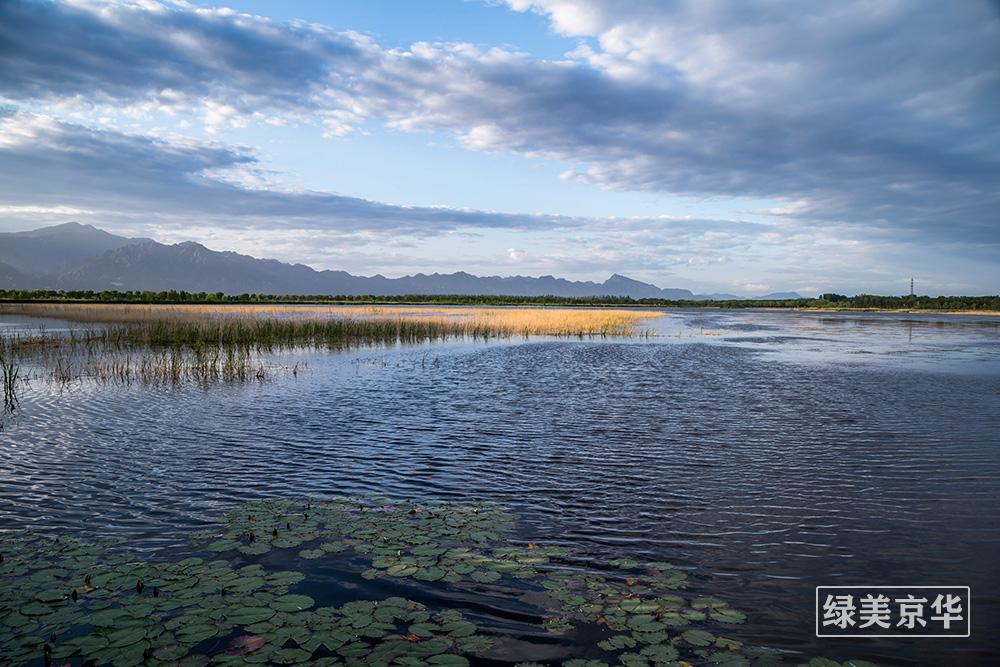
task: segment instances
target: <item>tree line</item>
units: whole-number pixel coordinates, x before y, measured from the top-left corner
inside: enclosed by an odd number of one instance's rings
[[[189,292],[182,290],[151,291],[147,290],[36,290],[0,289],[0,301],[19,302],[88,302],[154,304],[407,304],[508,306],[541,305],[570,306],[639,306],[681,308],[772,308],[794,309],[815,308],[835,310],[845,309],[950,311],[955,310],[1000,311],[1000,296],[887,296],[863,294],[850,297],[834,293],[823,294],[818,298],[759,300],[674,300],[620,296],[577,297],[478,295],[402,295],[260,294],[254,293],[226,294],[222,292]]]

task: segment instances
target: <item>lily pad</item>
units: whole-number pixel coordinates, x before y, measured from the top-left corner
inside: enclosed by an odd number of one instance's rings
[[[419,568],[413,575],[414,578],[422,581],[432,582],[440,580],[447,574],[446,570],[435,566],[424,568]]]
[[[615,635],[606,640],[598,643],[599,647],[607,651],[613,651],[635,647],[637,643],[635,639],[627,635]]]
[[[173,644],[162,646],[153,650],[152,655],[157,659],[163,661],[168,661],[177,660],[187,655],[190,651],[189,647],[178,644]]]
[[[280,596],[270,603],[270,606],[277,611],[292,612],[310,608],[315,604],[314,598],[304,595],[298,595],[291,594]]]
[[[723,623],[736,624],[746,623],[747,617],[739,611],[729,608],[723,608],[721,609],[717,609],[709,614],[710,618]]]
[[[681,635],[685,641],[697,646],[708,646],[715,641],[715,636],[707,631],[696,629],[684,631]]]
[[[146,628],[127,628],[127,629],[112,631],[107,635],[109,648],[117,648],[130,646],[145,638],[147,633]]]
[[[186,626],[179,629],[176,634],[176,638],[180,643],[189,644],[197,644],[204,640],[214,636],[218,633],[219,629],[215,624],[199,624],[197,625]]]
[[[265,578],[266,583],[276,586],[290,586],[301,582],[306,577],[303,573],[295,571],[280,571],[267,575]]]
[[[445,655],[437,655],[427,658],[425,662],[430,665],[441,667],[469,667],[469,663],[468,659],[462,656],[451,654]]]
[[[266,642],[265,638],[258,636],[246,635],[235,638],[231,641],[228,648],[225,652],[226,655],[239,656],[248,654],[257,650],[264,646]]]
[[[494,570],[478,570],[471,573],[469,576],[474,580],[481,583],[491,583],[500,579],[502,575],[498,572]]]
[[[473,623],[466,621],[453,621],[442,625],[441,630],[453,637],[466,637],[476,633],[476,627]]]
[[[237,607],[226,612],[226,617],[233,623],[237,625],[249,625],[265,621],[273,617],[276,609],[267,607]]]
[[[640,652],[643,655],[656,662],[668,662],[676,660],[679,656],[679,652],[675,647],[661,644],[644,647]]]

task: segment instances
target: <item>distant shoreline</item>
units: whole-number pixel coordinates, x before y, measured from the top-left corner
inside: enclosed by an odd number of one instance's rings
[[[623,297],[519,297],[468,295],[357,296],[344,298],[322,298],[327,295],[241,295],[237,296],[193,294],[183,292],[170,294],[167,298],[137,298],[107,299],[96,293],[89,298],[74,298],[70,296],[14,298],[0,289],[0,314],[8,306],[54,305],[75,306],[212,306],[221,308],[278,306],[293,307],[394,306],[507,307],[543,308],[548,307],[571,308],[608,308],[748,310],[828,313],[877,313],[1000,316],[1000,309],[990,308],[947,309],[911,307],[893,308],[816,305],[817,299],[774,301],[753,300],[708,302],[672,301]],[[950,297],[948,301],[963,300],[979,300],[993,306],[998,297]]]

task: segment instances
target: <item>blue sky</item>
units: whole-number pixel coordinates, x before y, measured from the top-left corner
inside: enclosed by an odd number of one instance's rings
[[[786,0],[467,0],[170,2],[166,0],[4,0],[0,5],[0,231],[17,231],[75,220],[121,234],[174,242],[194,240],[207,246],[365,275],[467,271],[480,275],[546,275],[600,282],[615,272],[659,285],[750,296],[777,291],[903,294],[914,276],[919,294],[996,294],[1000,283],[1000,10],[987,0],[815,3]]]

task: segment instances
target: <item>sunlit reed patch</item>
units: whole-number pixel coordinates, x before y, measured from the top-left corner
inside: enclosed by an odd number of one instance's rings
[[[242,382],[267,379],[279,370],[271,361],[273,353],[297,348],[318,349],[343,349],[380,344],[412,344],[453,339],[484,340],[538,335],[592,337],[649,335],[639,328],[643,321],[663,313],[605,309],[481,308],[424,308],[265,306],[197,306],[94,304],[20,304],[0,306],[0,313],[60,319],[82,325],[66,334],[20,333],[0,338],[0,357],[6,410],[16,405],[17,360],[35,362],[47,370],[49,379],[67,383],[83,378],[116,383]]]

